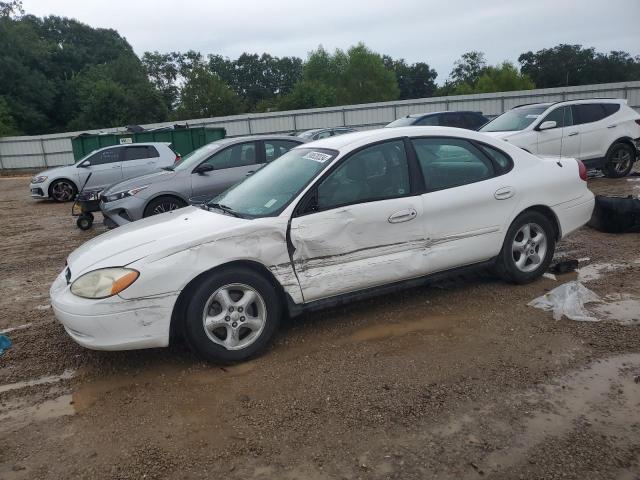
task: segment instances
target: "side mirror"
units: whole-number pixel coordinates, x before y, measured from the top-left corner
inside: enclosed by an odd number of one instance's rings
[[[555,121],[544,121],[539,125],[538,130],[545,130],[555,128],[557,127],[557,122]]]
[[[87,168],[91,166],[91,162],[88,160],[86,160],[78,165],[78,167],[83,168]]]
[[[193,170],[193,173],[198,173],[196,174],[202,175],[206,173],[214,170],[213,166],[209,164],[204,163],[199,165]]]

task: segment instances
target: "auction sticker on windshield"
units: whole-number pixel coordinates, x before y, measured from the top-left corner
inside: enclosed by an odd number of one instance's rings
[[[302,158],[314,161],[321,163],[324,163],[332,157],[331,155],[319,152],[313,151],[304,155]]]

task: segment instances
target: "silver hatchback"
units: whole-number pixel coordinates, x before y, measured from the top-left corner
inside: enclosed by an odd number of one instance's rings
[[[138,177],[112,185],[102,192],[100,206],[107,225],[112,227],[122,225],[139,219],[186,206],[192,197],[212,197],[226,190],[267,163],[277,158],[291,149],[305,142],[304,139],[288,136],[251,136],[223,139],[204,146],[186,156],[173,166],[166,167],[161,171]]]

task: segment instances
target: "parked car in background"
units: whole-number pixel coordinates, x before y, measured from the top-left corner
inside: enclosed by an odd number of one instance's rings
[[[275,334],[282,316],[417,284],[426,278],[463,267],[493,267],[506,280],[517,283],[532,282],[545,272],[553,258],[556,242],[589,221],[595,198],[587,187],[585,166],[573,159],[542,159],[508,143],[477,132],[441,127],[409,127],[402,129],[382,129],[335,137],[296,147],[200,208],[192,206],[135,222],[92,239],[69,255],[67,265],[51,287],[51,302],[55,314],[75,341],[92,349],[115,350],[168,346],[173,332],[181,332],[192,349],[207,360],[229,362],[244,360],[260,353]],[[259,153],[263,144],[283,141],[241,139],[235,144],[211,148],[222,153],[230,148],[245,151],[250,141]],[[218,156],[198,154],[198,161],[184,160],[191,179],[199,179],[196,169],[204,159]]]
[[[120,181],[145,174],[174,164],[180,157],[174,151],[169,143],[153,142],[155,143],[140,143],[105,147],[92,152],[72,165],[53,168],[39,173],[32,178],[29,187],[32,198],[44,199],[49,198],[59,202],[66,202],[74,199],[79,190],[83,188],[97,190]]]
[[[358,131],[348,127],[333,127],[335,128],[313,129],[309,130],[298,133],[296,136],[304,139],[308,141],[312,141],[327,138],[334,136],[350,133]]]
[[[181,161],[160,171],[114,184],[102,192],[100,207],[108,225],[113,226],[121,225],[153,215],[187,206],[191,197],[215,196],[256,171],[263,165],[281,156],[292,148],[306,142],[301,138],[286,136],[251,136],[223,139],[206,145],[185,156]]]
[[[638,150],[640,146],[640,115],[626,104],[626,100],[610,99],[592,99],[588,100],[576,100],[552,103],[542,103],[519,106],[499,116],[483,127],[481,131],[516,145],[532,153],[542,155],[553,155],[578,158],[589,168],[601,169],[606,176],[615,178],[626,176],[631,170],[638,157]]]
[[[437,112],[413,114],[400,118],[386,125],[386,127],[423,126],[443,126],[461,128],[472,130],[477,130],[489,121],[481,112],[465,111],[444,111]]]

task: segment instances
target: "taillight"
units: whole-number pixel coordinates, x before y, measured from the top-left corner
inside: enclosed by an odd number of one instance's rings
[[[181,156],[180,154],[176,154],[175,160],[174,163],[176,163],[180,161],[181,160]]]
[[[579,169],[579,176],[583,181],[587,181],[587,169],[583,162],[579,160],[576,159]]]

